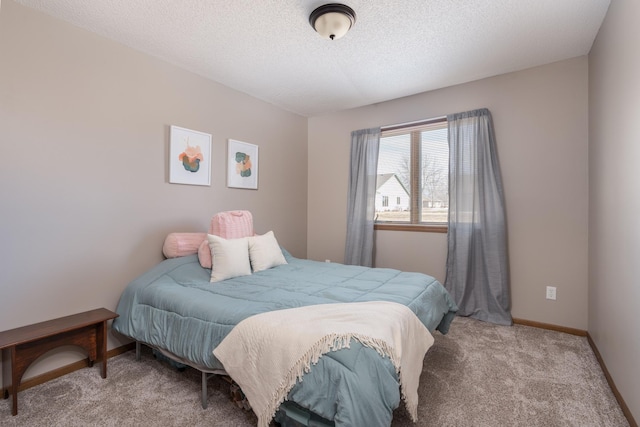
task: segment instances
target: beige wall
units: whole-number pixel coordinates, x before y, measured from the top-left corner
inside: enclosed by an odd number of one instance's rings
[[[506,196],[511,273],[512,313],[514,317],[582,329],[587,329],[588,137],[588,66],[586,56],[561,62],[356,109],[309,118],[309,153],[308,256],[313,259],[343,261],[346,223],[345,219],[350,135],[352,130],[419,120],[484,107],[489,108],[493,115]],[[393,232],[377,232],[375,265],[425,272],[443,281],[447,247],[445,234]],[[546,285],[557,286],[557,301],[545,300]]]
[[[207,231],[210,216],[222,210],[245,209],[253,211],[256,231],[262,233],[273,229],[280,242],[296,256],[306,257],[307,151],[307,119],[285,111],[78,28],[5,0],[0,11],[0,204],[0,331],[101,306],[114,310],[121,292],[129,281],[162,259],[161,248],[165,234],[174,231]],[[212,134],[212,186],[187,186],[168,183],[168,131],[171,124]],[[226,188],[226,142],[229,137],[259,145],[260,174],[258,191]],[[36,364],[26,377],[77,359],[81,353],[62,351]],[[110,349],[120,343],[111,337]]]
[[[605,20],[589,56],[590,189],[589,316],[588,329],[617,387],[636,420],[640,422],[640,331],[637,313],[640,296],[639,256],[640,250],[640,223],[637,216],[640,211],[640,52],[637,48],[640,32],[637,19],[640,14],[640,2],[633,0],[614,0],[611,4]]]

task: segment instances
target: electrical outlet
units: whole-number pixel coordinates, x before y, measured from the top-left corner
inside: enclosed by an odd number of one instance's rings
[[[556,300],[556,287],[551,286],[547,286],[546,289],[546,299],[552,300]]]

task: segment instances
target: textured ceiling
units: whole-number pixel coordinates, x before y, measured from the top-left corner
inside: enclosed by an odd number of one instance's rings
[[[306,116],[361,106],[583,55],[588,54],[611,0],[345,0],[357,13],[357,21],[349,33],[338,41],[323,40],[309,25],[308,16],[313,9],[330,1],[298,0],[15,0],[23,4],[167,61],[223,84],[293,112]]]

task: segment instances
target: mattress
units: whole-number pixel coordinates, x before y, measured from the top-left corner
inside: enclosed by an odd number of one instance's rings
[[[213,350],[238,322],[252,315],[268,311],[327,303],[377,301],[391,301],[407,305],[431,332],[447,333],[457,307],[443,286],[434,278],[424,274],[403,272],[393,269],[371,268],[313,261],[296,258],[283,250],[288,263],[261,272],[210,284],[210,270],[201,267],[196,255],[166,260],[160,263],[130,283],[123,292],[116,311],[120,316],[113,322],[113,329],[126,336],[167,351],[198,366],[214,370],[224,368],[213,354]],[[400,405],[398,381],[393,364],[373,350],[352,341],[350,348],[328,353],[312,369],[289,393],[288,399],[339,425],[390,425],[393,410]]]

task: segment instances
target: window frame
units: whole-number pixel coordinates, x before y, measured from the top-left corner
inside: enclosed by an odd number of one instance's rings
[[[411,138],[410,157],[412,175],[410,186],[411,195],[416,194],[420,192],[420,181],[417,177],[417,171],[421,170],[421,143],[418,134],[425,129],[419,129],[429,126],[447,123],[447,117],[439,117],[437,118],[403,124],[381,127],[381,137],[388,133],[414,129],[411,133]],[[374,230],[395,231],[429,232],[436,233],[448,233],[448,223],[423,223],[419,221],[422,214],[422,210],[417,197],[410,197],[411,207],[410,222],[394,222],[386,221],[382,222],[374,221]]]

